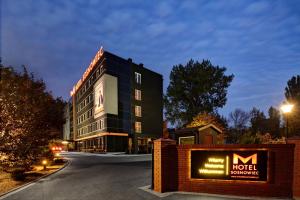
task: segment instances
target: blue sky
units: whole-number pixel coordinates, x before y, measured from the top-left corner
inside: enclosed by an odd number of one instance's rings
[[[255,106],[265,111],[272,105],[278,107],[284,99],[284,88],[288,79],[295,75],[300,74],[300,1],[284,0],[256,1],[248,0],[182,1],[135,1],[111,0],[107,1],[87,0],[22,0],[1,0],[1,38],[0,42],[2,62],[7,65],[18,66],[24,64],[39,77],[43,78],[54,95],[67,99],[70,91],[75,82],[79,79],[100,46],[109,51],[125,58],[131,57],[135,63],[143,63],[147,67],[162,74],[164,78],[164,89],[168,86],[169,76],[172,66],[181,63],[185,63],[192,58],[196,60],[210,59],[213,64],[227,67],[228,74],[233,73],[235,77],[228,91],[228,101],[225,107],[219,110],[225,116],[235,108],[241,108],[247,110]]]

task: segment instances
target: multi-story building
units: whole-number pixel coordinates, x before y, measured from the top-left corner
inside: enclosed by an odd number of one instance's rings
[[[86,71],[71,92],[71,96],[72,102],[70,106],[70,131],[77,150],[90,151],[112,151],[143,152],[149,152],[153,139],[161,137],[163,125],[163,93],[162,89],[163,79],[161,75],[146,68],[141,64],[137,65],[130,59],[124,59],[106,51],[101,48],[98,52]]]
[[[64,116],[65,122],[63,126],[63,140],[66,141],[70,141],[71,138],[70,135],[71,137],[70,132],[70,109],[71,111],[70,107],[70,103],[67,103],[64,109]]]

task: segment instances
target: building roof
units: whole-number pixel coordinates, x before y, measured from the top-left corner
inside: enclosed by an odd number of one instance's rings
[[[204,130],[208,128],[212,128],[213,129],[219,133],[222,133],[222,130],[217,127],[213,124],[206,124],[208,125],[196,126],[198,127],[184,128],[176,130],[175,129],[175,134],[183,134],[189,132],[196,132]]]

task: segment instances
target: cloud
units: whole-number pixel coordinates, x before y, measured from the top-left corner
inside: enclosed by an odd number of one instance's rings
[[[282,101],[283,95],[279,95],[284,89],[286,82],[292,75],[299,74],[300,60],[300,15],[298,11],[300,3],[296,1],[242,1],[238,0],[194,1],[158,1],[152,2],[133,0],[129,1],[89,0],[47,0],[41,1],[29,0],[25,1],[9,0],[2,0],[2,21],[1,50],[4,63],[19,66],[24,63],[45,80],[54,94],[68,99],[69,91],[74,83],[79,79],[100,45],[116,54],[126,58],[130,57],[138,63],[143,63],[148,67],[164,75],[164,83],[165,89],[168,84],[169,73],[173,65],[186,62],[191,58],[198,60],[209,59],[215,64],[228,67],[228,73],[235,73],[235,78],[228,92],[228,103],[221,112],[226,112],[232,110],[236,107],[246,107],[256,105],[264,109],[277,102]]]
[[[245,12],[249,14],[256,14],[261,13],[267,10],[269,10],[269,6],[268,2],[264,1],[257,1],[252,3],[246,7]]]
[[[172,2],[163,1],[159,3],[156,9],[156,12],[159,17],[166,17],[173,13],[174,12],[173,7],[171,3]]]

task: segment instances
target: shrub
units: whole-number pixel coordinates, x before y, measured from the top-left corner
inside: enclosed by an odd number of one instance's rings
[[[25,170],[26,169],[14,169],[11,174],[11,176],[14,180],[19,181],[24,181],[26,177]]]

